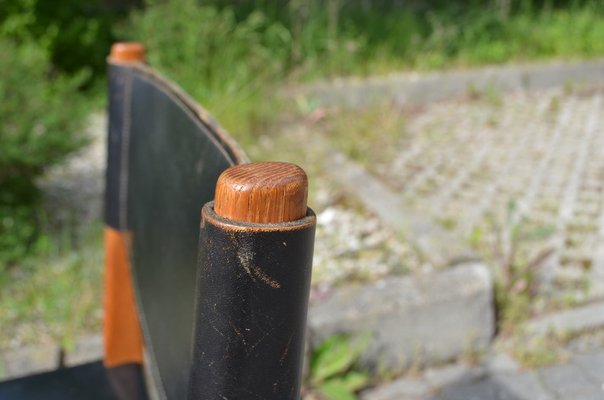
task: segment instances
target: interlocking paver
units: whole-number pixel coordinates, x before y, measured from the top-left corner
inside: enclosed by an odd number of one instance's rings
[[[581,354],[574,357],[573,362],[576,365],[583,371],[587,378],[604,389],[604,352],[603,350],[588,354]],[[604,399],[604,390],[602,392],[602,396]]]
[[[588,379],[585,373],[579,367],[574,364],[562,364],[542,369],[539,373],[545,386],[558,395],[559,399],[588,400],[600,400],[604,398],[604,392],[601,386]]]
[[[527,232],[543,227],[554,232],[519,247],[519,256],[527,261],[548,248],[552,252],[540,269],[540,282],[544,291],[583,294],[588,280],[602,279],[602,284],[592,285],[592,295],[604,295],[604,128],[602,118],[604,107],[601,90],[582,95],[551,90],[546,92],[518,93],[504,96],[494,104],[486,100],[467,102],[449,102],[432,105],[409,119],[406,133],[398,142],[398,155],[392,160],[378,160],[370,167],[405,203],[444,225],[459,237],[479,241],[479,247],[490,251],[497,236],[506,225],[518,224]]]
[[[512,374],[501,374],[493,376],[493,380],[499,384],[499,386],[518,399],[527,400],[553,400],[556,398],[552,393],[548,392],[540,380],[537,374],[533,371],[529,371],[525,372]]]
[[[466,382],[462,381],[454,383],[441,389],[437,394],[430,398],[430,400],[557,400],[553,395],[546,391],[534,372],[529,372],[525,373],[496,375],[483,379],[470,382]]]

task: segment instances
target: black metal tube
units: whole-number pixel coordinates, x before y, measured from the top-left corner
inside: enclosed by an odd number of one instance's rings
[[[237,222],[223,218],[215,213],[212,201],[203,207],[198,266],[198,290],[193,354],[188,400],[230,399],[299,400],[300,392],[306,320],[311,273],[316,215],[309,209],[306,217],[293,222],[266,224]]]

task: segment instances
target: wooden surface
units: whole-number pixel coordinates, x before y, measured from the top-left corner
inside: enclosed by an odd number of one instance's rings
[[[111,50],[109,57],[110,61],[125,63],[143,62],[145,58],[145,50],[144,46],[140,43],[136,42],[120,42],[112,45]]]
[[[129,235],[106,226],[104,231],[105,245],[104,323],[103,327],[104,345],[104,366],[112,367],[130,363],[143,364],[143,339],[137,312],[128,255],[128,249]]]
[[[232,167],[223,172],[217,180],[214,210],[219,216],[241,222],[270,223],[289,222],[305,217],[307,210],[307,204],[308,182],[306,174],[301,168],[291,163],[279,162],[258,162],[260,163],[245,164]]]

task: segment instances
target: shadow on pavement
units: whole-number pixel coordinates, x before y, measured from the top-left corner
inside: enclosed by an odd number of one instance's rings
[[[519,387],[513,389],[504,382],[501,382],[499,378],[487,377],[474,380],[463,379],[444,386],[436,393],[424,400],[549,400],[549,397],[533,397],[535,393],[519,394]]]

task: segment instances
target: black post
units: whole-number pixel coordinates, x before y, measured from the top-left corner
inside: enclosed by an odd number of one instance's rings
[[[191,378],[188,399],[236,399],[299,400],[306,319],[311,272],[315,225],[315,214],[306,207],[307,176],[298,167],[283,163],[259,163],[233,167],[225,172],[218,181],[216,201],[204,205],[202,213],[198,275],[197,319],[195,331]],[[239,216],[243,221],[225,218],[224,214]]]

